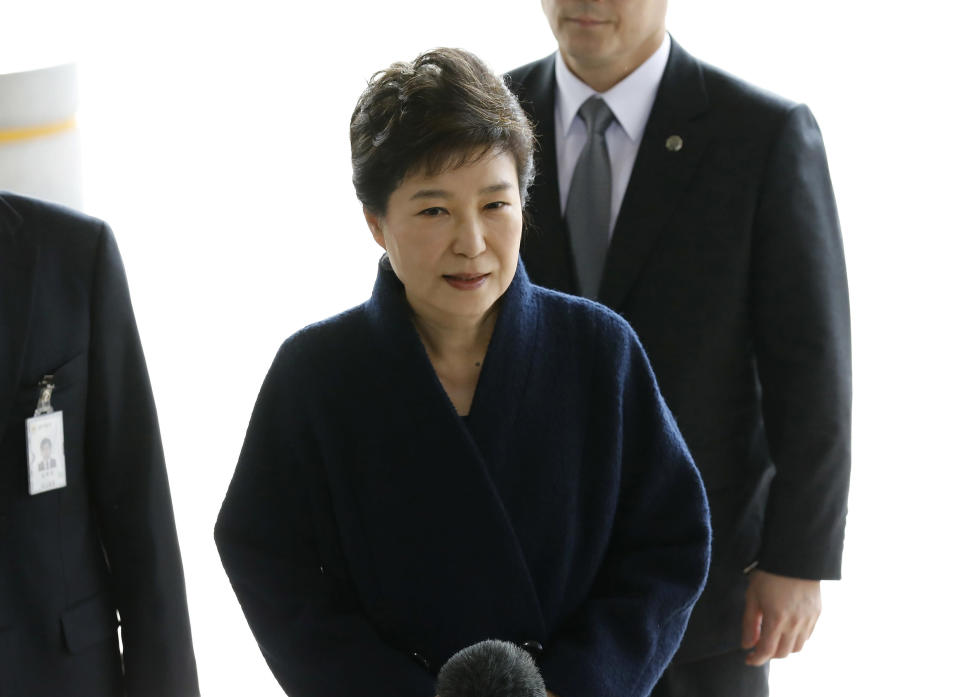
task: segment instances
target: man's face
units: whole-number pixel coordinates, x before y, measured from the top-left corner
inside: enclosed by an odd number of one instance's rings
[[[599,70],[609,68],[633,70],[659,47],[664,32],[667,0],[541,0],[542,6],[563,55],[572,69]]]

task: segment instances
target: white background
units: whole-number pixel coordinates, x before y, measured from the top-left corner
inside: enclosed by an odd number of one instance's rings
[[[76,2],[68,6],[32,1],[28,8],[0,0],[0,69],[28,68],[79,59],[85,209],[111,222],[123,252],[158,405],[181,539],[202,689],[205,695],[281,695],[242,618],[212,543],[212,526],[233,469],[258,386],[279,343],[295,329],[366,299],[380,252],[368,235],[350,181],[348,118],[367,77],[376,70],[438,44],[470,48],[501,72],[551,52],[553,40],[536,0],[434,0],[343,2]],[[773,695],[956,694],[957,555],[956,475],[960,340],[956,210],[958,149],[955,26],[934,0],[909,3],[880,0],[674,0],[667,23],[677,41],[700,58],[813,108],[824,133],[844,230],[853,312],[855,389],[854,465],[843,582],[824,584],[824,615],[804,653],[773,664]]]

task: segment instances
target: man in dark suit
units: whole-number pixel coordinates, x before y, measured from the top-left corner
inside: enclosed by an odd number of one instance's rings
[[[182,568],[153,399],[121,262],[113,236],[104,223],[51,204],[0,192],[0,697],[186,697],[199,694]],[[63,459],[58,459],[57,470],[65,468],[67,478],[30,496],[36,462],[28,463],[25,422],[43,410],[44,392],[55,417],[62,420]],[[121,656],[117,634],[118,612],[123,646]]]
[[[654,695],[767,695],[767,661],[799,650],[810,635],[820,611],[819,580],[839,578],[849,476],[851,387],[848,296],[838,220],[820,133],[809,109],[763,92],[694,59],[665,33],[666,0],[541,0],[560,52],[511,72],[507,78],[536,125],[540,145],[523,256],[532,280],[544,286],[597,298],[629,319],[646,347],[663,392],[703,474],[711,504],[715,541],[710,578],[679,652],[655,690]]]

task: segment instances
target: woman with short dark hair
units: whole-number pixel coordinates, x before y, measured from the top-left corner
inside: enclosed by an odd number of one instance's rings
[[[548,690],[560,697],[646,695],[675,651],[706,576],[710,537],[703,487],[672,417],[664,404],[637,337],[623,319],[598,304],[532,286],[519,262],[523,204],[532,173],[532,132],[515,98],[481,61],[464,51],[438,49],[374,75],[350,119],[354,182],[372,236],[385,251],[372,296],[365,304],[299,331],[282,346],[264,382],[216,529],[218,548],[241,605],[271,669],[289,695],[431,696],[437,671],[457,650],[490,637],[513,642],[534,654]]]
[[[411,63],[398,62],[373,76],[354,109],[350,125],[353,181],[357,195],[365,210],[378,216],[385,215],[388,198],[407,174],[419,169],[428,175],[459,166],[495,151],[511,155],[515,162],[521,198],[524,202],[534,175],[533,158],[534,136],[525,114],[514,95],[476,56],[464,51],[439,49],[422,54]]]

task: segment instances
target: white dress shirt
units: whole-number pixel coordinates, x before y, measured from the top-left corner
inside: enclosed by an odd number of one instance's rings
[[[557,52],[555,63],[555,77],[557,85],[557,97],[555,107],[555,124],[559,190],[561,211],[565,213],[568,195],[575,166],[587,138],[586,125],[577,113],[586,100],[597,94],[603,98],[615,117],[604,134],[611,162],[611,210],[609,235],[611,235],[623,200],[643,134],[666,66],[670,48],[670,34],[665,34],[664,40],[656,52],[634,71],[607,91],[600,94],[575,76]]]

